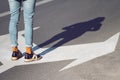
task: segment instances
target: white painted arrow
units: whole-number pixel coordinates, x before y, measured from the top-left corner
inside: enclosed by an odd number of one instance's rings
[[[40,61],[43,62],[50,62],[57,61],[66,60],[75,59],[74,61],[60,70],[61,71],[75,66],[91,60],[101,56],[109,54],[113,52],[113,50],[114,52],[117,45],[120,33],[118,33],[114,35],[105,41],[103,42],[90,43],[86,44],[73,45],[69,46],[64,46],[60,47],[55,50],[50,52],[44,56],[44,58]],[[41,50],[43,51],[46,49]],[[40,52],[40,50],[37,51]]]
[[[117,34],[113,36],[107,40],[103,42],[96,43],[86,44],[74,46],[74,48],[78,50],[79,51],[73,52],[73,55],[72,53],[71,58],[74,56],[76,60],[71,63],[60,70],[61,71],[62,71],[69,68],[73,67],[77,65],[93,59],[107,54],[114,52],[119,38],[120,33],[117,33]],[[72,45],[71,48],[72,50]]]
[[[1,37],[0,43],[2,43],[2,45],[0,47],[1,50],[4,50],[2,51],[0,51],[1,54],[0,59],[3,64],[4,65],[0,66],[0,73],[1,73],[15,66],[24,65],[40,63],[51,62],[65,60],[75,59],[76,60],[66,66],[59,71],[61,71],[75,66],[91,60],[101,56],[109,54],[113,52],[113,50],[114,52],[119,38],[120,33],[118,33],[114,35],[107,40],[103,42],[90,43],[86,44],[75,45],[67,46],[62,46],[52,51],[45,55],[44,56],[42,60],[28,63],[25,63],[23,60],[23,58],[17,61],[11,61],[10,58],[11,54],[9,53],[12,53],[8,50],[10,50],[8,46],[8,34]],[[20,39],[19,44],[20,42],[20,47],[19,47],[21,51],[24,51],[23,46],[24,48],[23,40],[24,42],[24,40],[23,36],[20,35],[24,33],[22,32],[20,32],[19,41]],[[42,48],[37,50],[34,52],[37,54],[49,48]],[[38,29],[38,28],[39,27],[35,28]],[[35,43],[34,46],[36,46]]]

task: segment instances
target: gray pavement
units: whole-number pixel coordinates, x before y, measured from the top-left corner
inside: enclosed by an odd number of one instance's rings
[[[98,42],[102,42],[106,40],[117,33],[120,32],[120,20],[119,16],[120,12],[120,0],[70,0],[54,0],[50,2],[36,7],[36,12],[34,18],[34,27],[36,27],[40,26],[40,28],[34,31],[34,43],[38,45],[46,41],[55,36],[57,36],[61,33],[62,35],[64,31],[63,28],[67,27],[76,26],[77,28],[76,24],[81,27],[84,26],[86,27],[93,26],[93,24],[88,24],[93,20],[97,18],[103,18],[105,19],[98,23],[101,24],[100,29],[96,31],[92,31],[84,30],[84,32],[81,31],[85,28],[78,28],[81,30],[76,30],[81,32],[76,38],[72,38],[68,41],[63,43],[63,44],[58,46],[58,47],[63,46],[70,46],[74,45],[91,43]],[[59,70],[73,61],[75,60],[73,59],[60,61],[50,62],[36,64],[17,66],[12,68],[0,74],[0,80],[120,80],[120,51],[120,38],[117,44],[116,50],[110,54],[103,56],[99,57],[89,61],[66,70],[60,71]],[[0,36],[7,34],[8,34],[9,15],[2,17],[0,17]],[[9,10],[7,1],[5,0],[4,1],[0,1],[1,4],[2,2],[2,5],[0,5],[0,14]],[[19,26],[19,31],[24,29],[23,21],[23,17],[21,15],[21,20]],[[51,44],[46,46],[43,48],[48,48],[52,46],[54,44]],[[67,33],[66,36],[72,35],[72,33]],[[38,3],[41,0],[37,0]],[[0,62],[0,66],[2,65]]]

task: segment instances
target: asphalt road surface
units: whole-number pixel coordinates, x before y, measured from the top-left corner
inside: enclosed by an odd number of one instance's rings
[[[20,62],[24,59],[15,62],[9,63],[10,59],[8,57],[4,59],[0,59],[1,60],[0,67],[2,67],[4,65],[3,61],[7,59],[8,63],[6,67],[8,67],[8,69],[7,69],[0,73],[0,80],[120,80],[120,41],[119,37],[120,33],[120,16],[119,18],[120,12],[120,0],[37,0],[35,13],[34,20],[34,29],[34,39],[33,41],[35,45],[33,48],[34,51],[38,50],[36,53],[43,55],[43,59],[37,62],[34,62],[26,64],[25,65]],[[9,51],[11,53],[10,48],[8,36],[8,32],[9,18],[10,17],[9,12],[9,8],[7,0],[1,0],[0,3],[0,49],[1,47],[0,55],[4,54],[7,55]],[[19,24],[18,28],[19,32],[24,30],[22,11],[21,10],[21,15]],[[23,43],[20,47],[23,52],[25,51]],[[20,41],[21,41],[25,38],[23,37],[24,36],[18,35],[24,38],[22,40],[20,37]],[[8,66],[10,66],[13,64],[15,65],[9,68]],[[68,65],[69,69],[64,67]],[[22,64],[22,65],[18,65],[18,63]],[[4,68],[0,68],[1,71]],[[103,54],[101,55],[98,54]]]

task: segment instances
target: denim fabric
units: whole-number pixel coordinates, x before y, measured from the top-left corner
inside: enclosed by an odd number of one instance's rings
[[[25,31],[25,43],[27,47],[32,47],[33,32],[33,18],[35,7],[35,0],[8,0],[9,4],[11,17],[10,16],[9,29],[10,37],[11,45],[13,46],[17,46],[18,44],[18,40],[17,42],[18,36],[18,32],[17,28],[19,20],[21,7],[23,6],[24,19]]]

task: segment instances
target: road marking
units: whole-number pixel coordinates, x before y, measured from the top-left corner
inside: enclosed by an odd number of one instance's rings
[[[0,57],[0,61],[1,61],[3,65],[1,66],[0,67],[0,73],[1,73],[15,66],[24,65],[40,63],[53,62],[57,61],[66,60],[74,59],[76,60],[66,66],[60,70],[58,71],[64,71],[62,70],[68,69],[72,67],[76,66],[85,62],[89,61],[98,57],[112,53],[116,49],[116,45],[117,45],[120,33],[118,33],[114,35],[107,40],[106,41],[93,43],[83,44],[67,46],[62,46],[52,51],[45,55],[44,55],[43,59],[42,59],[39,61],[32,62],[28,63],[25,63],[22,57],[20,60],[16,61],[15,62],[10,60],[11,52],[9,51],[10,49],[11,48],[7,45],[9,45],[9,41],[8,41],[9,39],[8,34],[1,36],[0,37],[0,44],[1,42],[0,49],[3,51],[0,51],[1,55]],[[24,33],[25,32],[21,31],[19,33],[19,47],[20,45],[19,49],[23,52],[24,52],[24,48],[25,46],[24,41],[24,37],[20,35]],[[37,50],[34,52],[37,54],[49,48],[42,48]],[[34,30],[39,29],[39,27],[35,27],[37,28],[34,28]],[[36,46],[36,44],[33,45]],[[6,43],[3,43],[4,42]]]
[[[120,33],[118,33],[116,34],[107,40],[103,42],[95,43],[80,45],[76,46],[76,48],[82,49],[80,50],[79,51],[76,55],[76,60],[75,60],[71,63],[60,70],[61,71],[66,70],[64,69],[69,69],[70,68],[78,65],[91,60],[104,55],[109,54],[115,51],[117,44],[119,39]],[[74,54],[73,55],[74,57]]]
[[[0,36],[0,44],[1,42],[0,49],[3,51],[0,51],[1,54],[0,59],[0,63],[1,61],[3,65],[1,66],[0,67],[0,73],[1,73],[19,64],[20,63],[24,63],[24,62],[20,60],[20,62],[18,61],[13,62],[15,61],[11,61],[10,56],[11,58],[11,53],[10,49],[11,51],[10,46],[7,45],[10,45],[9,41],[10,43],[9,38],[9,34],[7,34],[5,35]],[[24,37],[21,35],[24,34],[24,30],[20,31],[19,31],[18,35],[20,36],[17,38],[21,38],[19,39],[18,40],[19,45],[20,43],[19,48],[22,53],[24,53],[24,48],[23,50],[24,46],[25,48]],[[33,30],[36,30],[40,28],[40,26],[33,28]]]
[[[5,16],[9,15],[9,11],[1,13],[0,14],[0,18]]]
[[[43,0],[38,2],[37,1],[36,6],[41,6],[39,5],[45,4],[54,0]],[[7,12],[0,13],[0,18],[3,17],[8,16],[10,12],[9,11],[5,11]]]
[[[37,1],[36,6],[41,6],[39,5],[45,4],[49,2],[52,2],[54,0],[43,0],[38,2]]]

